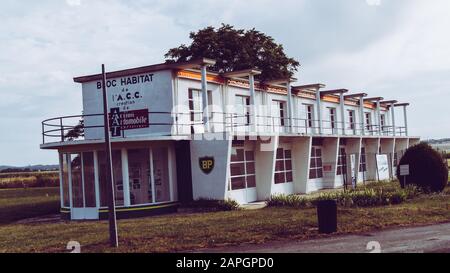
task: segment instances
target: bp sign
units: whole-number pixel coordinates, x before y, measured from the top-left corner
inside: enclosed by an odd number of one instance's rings
[[[215,161],[213,157],[203,157],[199,158],[199,166],[202,171],[206,174],[208,175],[209,174],[213,171],[214,167],[214,163]]]

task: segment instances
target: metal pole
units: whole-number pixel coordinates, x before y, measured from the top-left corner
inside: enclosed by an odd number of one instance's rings
[[[112,168],[112,160],[111,145],[109,131],[108,104],[107,106],[107,94],[106,79],[105,66],[106,65],[102,64],[102,81],[103,105],[104,127],[105,142],[106,154],[106,180],[110,183],[108,189],[108,202],[109,222],[110,244],[113,247],[118,247],[118,236],[117,231],[116,212],[115,207],[114,180]]]

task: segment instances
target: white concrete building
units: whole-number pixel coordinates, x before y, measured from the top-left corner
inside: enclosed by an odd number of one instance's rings
[[[253,80],[260,72],[254,69],[217,75],[206,69],[216,61],[207,58],[185,63],[154,65],[107,73],[108,107],[110,116],[116,203],[119,217],[130,217],[173,210],[179,202],[203,198],[224,200],[233,199],[243,204],[268,199],[275,194],[305,194],[323,189],[353,186],[357,182],[379,178],[376,155],[387,154],[389,177],[394,177],[396,161],[402,151],[419,142],[420,138],[408,136],[406,103],[369,97],[364,93],[351,94],[346,89],[326,90],[324,84],[316,84],[299,86],[294,84],[295,79],[284,79],[263,85]],[[59,154],[61,168],[61,212],[69,219],[96,219],[106,217],[107,210],[101,81],[101,74],[74,78],[74,82],[81,83],[83,99],[83,115],[53,118],[42,122],[43,138],[42,149],[56,149]],[[395,124],[395,114],[401,114],[405,117],[403,125]],[[80,128],[83,134],[72,134]],[[78,120],[84,120],[77,128]]]

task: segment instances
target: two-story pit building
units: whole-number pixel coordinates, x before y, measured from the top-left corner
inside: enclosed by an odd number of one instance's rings
[[[183,63],[160,64],[107,73],[107,87],[115,194],[118,217],[134,217],[166,212],[175,210],[178,203],[202,198],[222,200],[233,199],[243,204],[267,199],[276,194],[305,194],[320,190],[348,186],[352,187],[367,180],[381,179],[377,155],[387,155],[389,179],[394,177],[396,162],[403,151],[421,140],[408,134],[407,115],[407,104],[378,97],[371,97],[362,92],[352,93],[345,89],[327,90],[324,84],[296,85],[294,79],[283,79],[263,84],[254,80],[260,71],[252,69],[218,75],[207,68],[216,62],[207,58]],[[60,166],[61,213],[68,219],[101,219],[107,216],[107,189],[103,127],[102,74],[74,78],[75,82],[81,84],[83,101],[83,115],[53,118],[42,122],[43,138],[42,149],[58,150]]]

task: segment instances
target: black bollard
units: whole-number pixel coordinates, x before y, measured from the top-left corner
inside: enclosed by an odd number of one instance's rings
[[[324,234],[329,234],[337,232],[337,202],[334,200],[323,200],[318,202],[317,207],[318,222],[319,228],[319,233]]]

